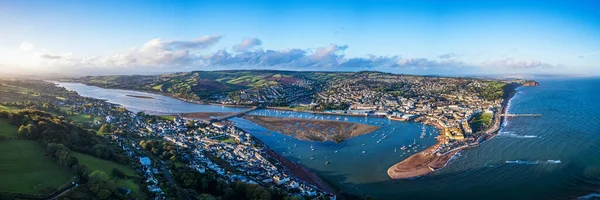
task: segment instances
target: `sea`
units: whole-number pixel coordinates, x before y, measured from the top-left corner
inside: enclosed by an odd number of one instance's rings
[[[268,130],[258,125],[240,118],[230,119],[239,127],[255,136],[284,157],[310,169],[329,183],[347,193],[384,199],[596,199],[600,197],[600,78],[543,78],[538,80],[540,87],[519,87],[517,93],[509,103],[508,114],[541,114],[541,117],[511,117],[506,120],[497,136],[477,147],[464,150],[454,156],[444,168],[422,177],[408,180],[391,180],[385,173],[390,166],[433,144],[438,133],[436,128],[413,122],[391,121],[385,118],[337,116],[262,109],[249,113],[255,115],[346,121],[381,126],[379,130],[347,140],[341,143],[303,141]],[[56,83],[83,96],[108,100],[135,112],[140,111],[152,113],[209,112],[233,112],[243,110],[243,108],[187,103],[177,99],[149,93],[124,90],[105,89],[76,83]],[[153,99],[134,98],[126,95],[149,96]],[[402,151],[401,146],[415,145],[407,151]]]

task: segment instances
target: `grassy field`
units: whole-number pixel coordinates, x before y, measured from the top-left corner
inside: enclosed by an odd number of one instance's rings
[[[140,197],[141,193],[142,194],[140,190],[140,186],[130,179],[120,179],[115,182],[117,187],[123,187],[131,190],[131,194],[130,195],[134,197]]]
[[[161,115],[160,118],[161,118],[168,121],[174,121],[175,117],[176,116],[168,115]]]
[[[493,114],[494,113],[488,112],[484,112],[476,117],[471,121],[471,125],[473,129],[474,132],[480,131],[481,130],[487,126],[491,125]]]
[[[232,138],[226,137],[228,138],[219,138],[219,141],[227,143],[231,143],[232,144],[236,143]]]
[[[79,162],[87,166],[89,172],[92,172],[96,170],[102,171],[114,179],[117,187],[122,187],[130,189],[132,192],[132,196],[137,197],[141,194],[139,185],[135,183],[133,179],[118,179],[112,176],[112,169],[116,168],[124,172],[128,176],[136,176],[136,172],[128,166],[123,164],[116,163],[111,161],[98,158],[89,155],[73,152],[74,156],[76,156]]]
[[[88,155],[75,152],[73,152],[73,155],[76,156],[80,163],[81,163],[85,164],[90,172],[97,170],[103,171],[111,176],[112,172],[112,168],[116,168],[124,172],[126,175],[131,176],[135,176],[136,172],[127,165],[116,163],[111,161],[98,158]]]
[[[44,151],[43,147],[37,141],[19,140],[13,140],[9,141],[4,141],[0,142],[0,191],[5,192],[10,192],[28,194],[39,194],[43,192],[39,190],[46,188],[54,189],[70,181],[73,175],[49,158],[43,155]]]
[[[3,136],[7,138],[16,137],[17,135],[17,128],[9,123],[8,121],[4,119],[0,119],[0,136]]]
[[[88,124],[92,123],[96,120],[102,120],[98,117],[97,117],[93,119],[92,120],[92,116],[88,114],[78,114],[80,115],[75,115],[69,116],[69,118],[77,123],[84,124]]]
[[[17,110],[20,108],[13,106],[8,106],[0,105],[0,110],[10,111],[13,110]]]

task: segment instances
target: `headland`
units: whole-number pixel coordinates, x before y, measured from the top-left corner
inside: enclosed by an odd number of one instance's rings
[[[458,146],[442,153],[437,152],[438,148],[449,139],[441,134],[445,132],[444,127],[432,120],[428,120],[428,118],[420,118],[416,120],[423,123],[435,126],[440,132],[440,134],[437,138],[438,142],[434,145],[418,153],[413,155],[398,163],[390,167],[387,171],[388,176],[393,179],[408,179],[420,177],[428,174],[444,167],[451,158],[457,153],[465,148],[474,147],[489,139],[493,138],[500,129],[502,124],[505,119],[501,115],[506,113],[509,101],[516,93],[516,88],[522,86],[538,86],[539,83],[532,81],[525,84],[508,84],[503,89],[503,100],[500,107],[500,113],[496,113],[493,119],[493,125],[486,130],[482,132],[478,139],[462,146]]]

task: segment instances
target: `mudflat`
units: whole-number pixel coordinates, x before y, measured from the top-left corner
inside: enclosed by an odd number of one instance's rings
[[[183,117],[188,118],[200,119],[205,120],[210,120],[211,115],[212,116],[216,117],[231,114],[230,112],[195,112],[193,113],[183,113],[179,114]]]
[[[289,135],[301,140],[316,141],[325,141],[329,140],[335,142],[341,142],[347,139],[364,134],[370,133],[379,129],[379,126],[375,126],[357,123],[326,120],[313,120],[309,119],[287,118],[249,115],[245,115],[243,118],[264,127],[269,130],[278,132],[282,134]]]

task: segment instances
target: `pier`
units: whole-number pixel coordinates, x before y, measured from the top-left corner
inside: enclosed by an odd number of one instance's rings
[[[213,122],[219,121],[226,120],[230,118],[237,117],[245,114],[252,111],[256,110],[259,107],[252,107],[252,108],[238,112],[229,114],[227,115],[215,117],[211,117],[210,121]]]
[[[501,114],[502,117],[540,117],[543,115],[539,114]]]

